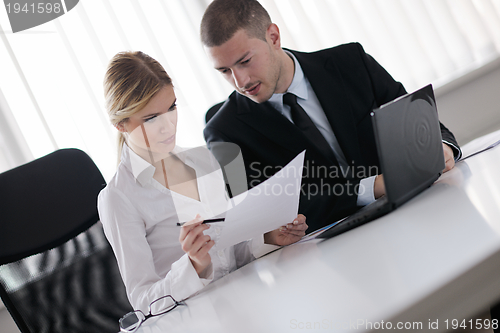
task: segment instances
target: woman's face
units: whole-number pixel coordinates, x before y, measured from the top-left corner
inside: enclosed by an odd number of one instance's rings
[[[153,164],[158,161],[166,157],[173,149],[175,145],[175,141],[177,118],[176,97],[174,91],[173,86],[167,85],[160,90],[149,102],[143,109],[131,116],[124,122],[116,127],[121,131],[128,133],[127,139],[127,143],[131,149],[146,160]]]

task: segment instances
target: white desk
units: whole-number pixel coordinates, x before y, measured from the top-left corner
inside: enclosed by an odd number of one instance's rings
[[[199,294],[187,300],[186,304],[163,316],[149,319],[138,332],[225,332],[236,333],[318,331],[363,331],[390,321],[394,329],[399,322],[423,323],[419,332],[427,331],[429,323],[439,320],[439,329],[432,332],[446,331],[445,320],[462,319],[486,309],[492,302],[500,299],[500,147],[458,163],[454,169],[444,175],[431,187],[389,215],[323,242],[296,244],[279,250],[255,261],[208,286]]]

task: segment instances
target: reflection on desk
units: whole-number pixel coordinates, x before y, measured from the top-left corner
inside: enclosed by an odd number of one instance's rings
[[[138,332],[281,332],[306,330],[367,331],[388,326],[409,325],[420,332],[427,331],[432,323],[433,332],[451,330],[451,320],[470,317],[486,309],[494,302],[500,299],[500,171],[500,149],[496,148],[457,163],[455,168],[441,177],[433,186],[387,216],[325,241],[316,240],[288,246],[259,259],[209,285],[197,295],[185,301],[186,305],[158,318],[147,320]]]

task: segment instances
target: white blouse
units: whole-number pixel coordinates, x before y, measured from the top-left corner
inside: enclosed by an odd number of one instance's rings
[[[131,150],[125,143],[117,172],[98,197],[98,210],[105,234],[114,251],[129,300],[134,309],[147,311],[150,303],[161,296],[172,295],[178,302],[196,293],[209,283],[242,266],[275,247],[263,245],[263,237],[243,242],[225,249],[217,249],[217,240],[225,222],[214,223],[204,232],[216,242],[209,252],[212,263],[199,277],[189,258],[182,249],[179,240],[180,228],[175,224],[180,221],[191,221],[198,213],[204,218],[211,218],[227,210],[227,200],[223,176],[218,163],[209,150],[204,147],[187,150],[176,147],[173,152],[187,165],[193,168],[196,173],[200,201],[181,195],[166,188],[153,178],[155,168]]]

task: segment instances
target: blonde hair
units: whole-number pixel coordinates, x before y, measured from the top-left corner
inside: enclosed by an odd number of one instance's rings
[[[168,74],[160,63],[148,55],[140,51],[127,51],[118,53],[110,60],[104,79],[104,87],[105,105],[111,124],[116,126],[127,121],[129,117],[144,108],[155,95],[159,91],[165,86],[172,85],[172,81]],[[119,131],[118,142],[118,163],[120,160],[121,150],[125,140],[124,134]]]

